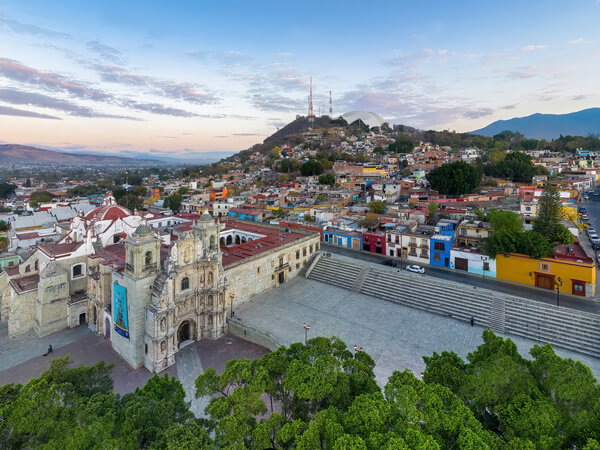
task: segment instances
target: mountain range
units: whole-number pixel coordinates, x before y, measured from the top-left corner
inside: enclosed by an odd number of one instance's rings
[[[0,164],[16,164],[61,165],[91,165],[114,166],[139,166],[144,165],[155,164],[159,161],[150,159],[139,159],[124,157],[104,155],[65,153],[28,146],[13,144],[0,145]]]
[[[514,118],[507,120],[499,120],[492,123],[483,128],[471,132],[471,134],[475,134],[487,136],[493,136],[503,131],[507,130],[515,132],[519,132],[528,138],[543,139],[549,140],[557,138],[561,135],[583,136],[600,133],[600,108],[590,108],[575,112],[566,114],[542,114],[538,113],[523,117]]]

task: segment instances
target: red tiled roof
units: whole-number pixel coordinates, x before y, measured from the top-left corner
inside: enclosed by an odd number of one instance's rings
[[[10,277],[19,273],[19,265],[8,265],[10,266],[6,266],[4,270]]]
[[[306,237],[306,234],[293,231],[287,233],[283,230],[272,228],[250,223],[245,223],[229,220],[225,222],[225,230],[234,229],[264,235],[264,237],[232,247],[221,247],[223,254],[223,266],[227,266],[245,259],[271,250]]]
[[[131,215],[131,213],[126,209],[120,206],[116,205],[105,205],[94,209],[90,211],[85,215],[85,219],[90,220],[95,219],[99,221],[102,220],[113,220],[122,219]]]
[[[49,256],[58,256],[67,255],[71,253],[80,247],[84,243],[82,242],[58,243],[46,243],[38,244],[38,248],[42,251]]]

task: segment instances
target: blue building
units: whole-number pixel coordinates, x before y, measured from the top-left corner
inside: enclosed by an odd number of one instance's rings
[[[327,230],[323,230],[323,241],[330,244],[352,249],[358,250],[362,250],[362,234],[358,232],[350,231],[346,231],[336,228],[328,228]]]
[[[451,259],[451,250],[453,246],[455,238],[455,234],[458,222],[453,220],[442,220],[435,226],[435,234],[430,237],[430,265],[440,267],[450,267]]]

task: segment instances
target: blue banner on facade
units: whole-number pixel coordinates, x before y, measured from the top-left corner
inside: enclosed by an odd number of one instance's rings
[[[128,320],[127,313],[127,292],[126,288],[115,283],[114,282],[113,289],[114,303],[113,314],[115,331],[119,334],[126,338],[129,338]]]

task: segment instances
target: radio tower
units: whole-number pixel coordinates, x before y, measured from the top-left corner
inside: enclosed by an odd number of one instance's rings
[[[329,114],[330,118],[333,118],[332,113],[333,115],[332,102],[332,95],[330,90],[329,93]]]
[[[310,77],[309,93],[308,102],[308,120],[311,128],[314,122],[314,117],[312,97],[312,77]]]

